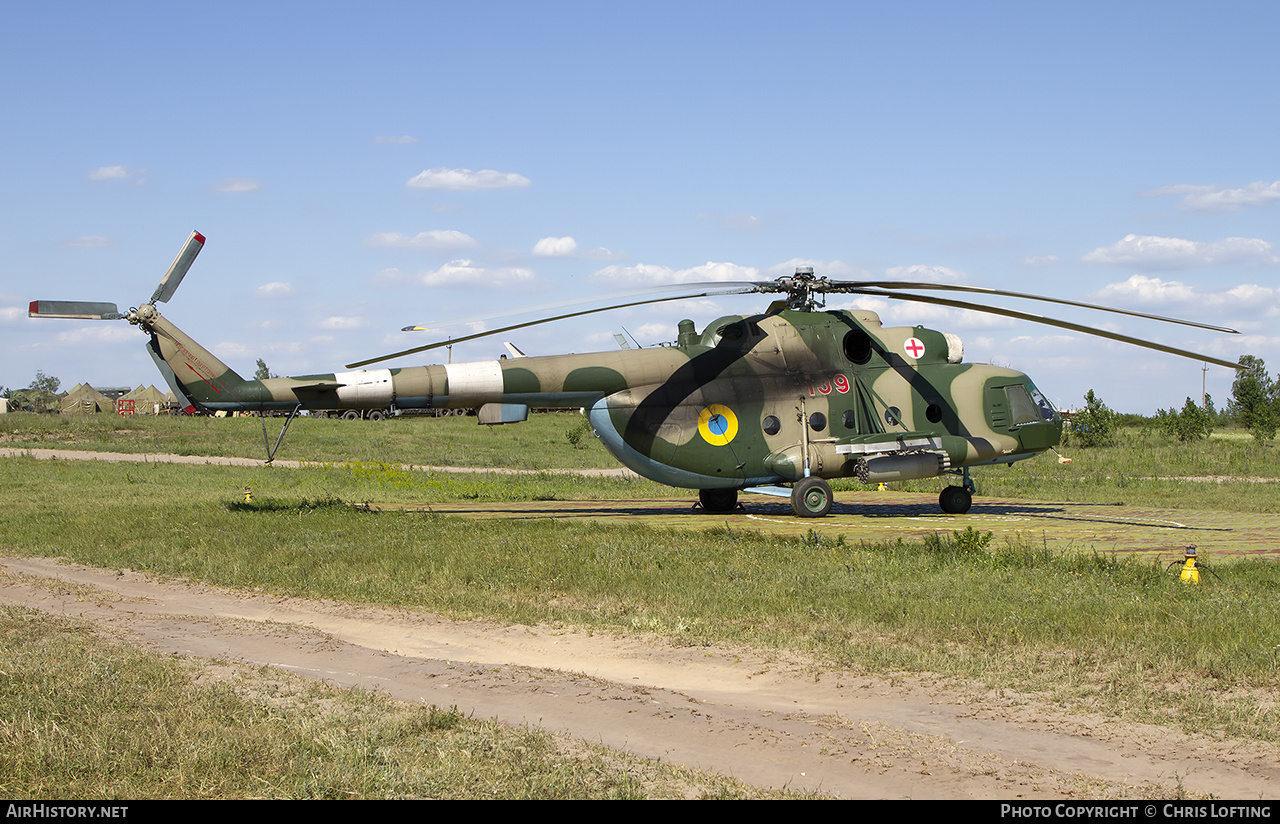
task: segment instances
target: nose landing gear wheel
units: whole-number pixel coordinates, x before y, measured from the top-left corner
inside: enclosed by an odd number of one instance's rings
[[[833,494],[828,484],[820,478],[808,477],[792,486],[791,501],[795,514],[800,517],[824,517],[830,513],[833,502]]]
[[[941,492],[939,500],[940,507],[946,514],[963,514],[969,511],[972,504],[972,495],[964,486],[948,486]]]

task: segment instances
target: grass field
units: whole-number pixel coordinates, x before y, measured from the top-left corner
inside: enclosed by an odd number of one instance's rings
[[[1085,551],[1057,555],[1035,545],[997,545],[980,532],[941,533],[921,543],[864,544],[854,539],[784,538],[724,529],[660,530],[622,523],[472,522],[420,513],[358,511],[359,501],[484,500],[654,497],[672,492],[649,482],[544,475],[506,476],[410,472],[399,464],[607,466],[613,464],[591,437],[574,446],[568,435],[580,417],[547,414],[520,426],[481,428],[471,419],[420,419],[382,422],[298,421],[284,457],[319,462],[303,469],[48,461],[17,457],[0,461],[4,553],[58,556],[99,567],[136,569],[232,587],[419,609],[460,617],[483,616],[519,623],[560,622],[609,630],[655,633],[693,643],[735,642],[796,650],[845,671],[876,674],[931,673],[969,683],[976,692],[1000,688],[1041,695],[1061,705],[1137,721],[1280,742],[1280,714],[1273,699],[1280,680],[1280,563],[1253,560],[1219,566],[1220,580],[1189,588],[1157,565]],[[1138,430],[1126,430],[1120,447],[1069,452],[1074,463],[1059,465],[1051,456],[978,475],[980,493],[999,483],[1002,496],[1051,499],[1089,494],[1134,503],[1138,495],[1156,495],[1163,505],[1272,512],[1280,489],[1275,484],[1148,481],[1206,474],[1280,478],[1276,449],[1237,439],[1218,439],[1187,447]],[[68,422],[12,415],[4,421],[6,446],[56,446],[202,454],[254,454],[246,442],[261,445],[261,423],[251,419]],[[40,752],[10,753],[9,743],[31,739],[9,724],[0,791],[37,796]],[[615,777],[554,792],[595,797],[642,795],[655,792]],[[8,615],[5,636],[84,634],[28,615]],[[282,779],[281,795],[324,794]],[[386,785],[365,783],[356,795],[397,794]],[[8,680],[9,702],[35,688]],[[249,712],[271,712],[270,702],[246,698]],[[253,792],[209,784],[210,796]],[[198,792],[199,781],[170,792]],[[103,660],[127,654],[115,645]],[[720,786],[705,794],[737,793]],[[493,774],[510,775],[505,761]]]
[[[277,458],[312,461],[398,462],[420,465],[527,468],[612,468],[618,465],[586,428],[581,414],[567,412],[534,415],[527,425],[479,426],[475,417],[444,417],[408,416],[376,422],[297,417],[291,425]],[[187,455],[212,455],[266,459],[263,425],[261,418],[169,417],[97,415],[70,416],[21,414],[0,415],[0,445],[18,447],[72,448],[86,450]],[[285,419],[279,416],[264,421],[272,446]]]

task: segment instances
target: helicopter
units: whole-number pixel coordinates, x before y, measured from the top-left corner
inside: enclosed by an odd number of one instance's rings
[[[742,490],[787,496],[797,517],[828,516],[835,501],[829,480],[848,479],[873,484],[953,475],[963,482],[944,487],[938,499],[943,513],[962,514],[970,510],[975,489],[969,469],[1030,459],[1061,444],[1064,419],[1025,373],[989,364],[965,363],[959,336],[922,327],[885,327],[875,311],[824,308],[828,294],[875,296],[971,310],[1045,324],[1235,369],[1237,364],[1150,341],[1017,310],[917,292],[934,291],[1036,300],[1236,334],[1234,329],[1068,300],[973,286],[902,281],[834,281],[803,267],[777,280],[689,284],[676,296],[646,297],[510,325],[348,364],[347,371],[257,380],[243,378],[159,313],[156,304],[169,302],[206,240],[193,231],[147,303],[122,313],[113,302],[31,301],[29,317],[126,320],[147,335],[147,350],[186,411],[288,412],[288,417],[267,460],[270,464],[291,421],[301,410],[477,408],[481,424],[525,421],[530,407],[581,409],[608,452],[639,475],[673,487],[698,490],[698,506],[710,514],[734,511]],[[392,359],[543,323],[643,304],[734,294],[778,295],[761,314],[723,316],[698,331],[693,320],[680,320],[675,342],[647,348],[396,368],[363,368]]]

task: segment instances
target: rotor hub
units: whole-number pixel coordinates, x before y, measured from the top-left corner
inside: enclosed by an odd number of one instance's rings
[[[797,267],[794,276],[787,278],[779,278],[775,281],[776,285],[772,291],[785,292],[788,308],[801,311],[813,311],[817,308],[825,306],[825,300],[814,295],[824,295],[830,285],[828,278],[815,276],[813,267]]]
[[[152,304],[144,304],[143,306],[130,309],[126,317],[130,324],[148,328],[153,321],[160,315]]]

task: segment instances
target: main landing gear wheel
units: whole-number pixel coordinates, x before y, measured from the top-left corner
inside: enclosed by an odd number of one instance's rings
[[[824,517],[830,513],[833,502],[833,494],[829,485],[823,479],[812,477],[804,479],[793,486],[791,494],[791,501],[795,514],[800,517]]]
[[[699,502],[703,510],[710,513],[725,513],[733,511],[737,507],[738,495],[738,490],[732,489],[717,488],[699,490]]]
[[[940,494],[939,503],[942,510],[948,514],[963,514],[969,511],[972,504],[972,496],[969,490],[962,486],[947,486]]]

